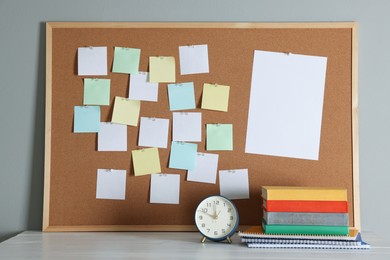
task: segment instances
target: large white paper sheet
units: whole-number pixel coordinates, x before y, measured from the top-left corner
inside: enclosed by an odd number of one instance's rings
[[[126,182],[126,170],[98,169],[97,172],[97,180],[96,199],[108,199],[121,200],[125,200]]]
[[[173,141],[182,141],[197,142],[201,142],[202,134],[202,114],[199,112],[173,112],[173,128],[172,133],[173,137]]]
[[[79,47],[78,50],[78,75],[90,76],[95,75],[107,75],[107,47]]]
[[[179,50],[180,64],[180,69],[181,75],[193,74],[204,73],[209,73],[208,47],[207,43],[202,45],[179,46]]]
[[[168,119],[142,117],[141,118],[139,137],[139,141],[138,145],[141,146],[150,147],[167,148],[168,136],[169,123],[169,119]]]
[[[327,57],[301,55],[260,51],[255,51],[254,55],[248,121],[245,152],[249,153],[314,160],[318,160],[319,156],[320,137],[325,83],[327,61]]]
[[[180,174],[152,174],[151,176],[150,199],[150,203],[173,204],[179,204],[180,186]]]
[[[197,153],[196,160],[196,168],[193,170],[188,170],[187,179],[187,181],[190,181],[208,183],[215,184],[216,182],[216,177],[218,165],[218,160],[219,156],[218,154],[202,153]]]
[[[248,169],[237,169],[235,170],[223,170],[219,171],[220,193],[220,195],[224,196],[230,199],[249,199],[249,186],[248,173]]]

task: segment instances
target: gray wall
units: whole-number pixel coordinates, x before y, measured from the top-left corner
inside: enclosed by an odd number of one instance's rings
[[[384,203],[390,204],[385,198],[389,197],[388,190],[390,183],[390,104],[389,100],[390,52],[390,1],[348,0],[297,0],[293,1],[273,0],[231,0],[227,1],[217,0],[186,1],[182,0],[104,1],[88,1],[74,0],[60,1],[40,0],[36,1],[0,0],[0,167],[0,241],[27,229],[40,229],[42,218],[43,170],[44,147],[45,43],[44,22],[49,21],[227,21],[236,22],[355,21],[359,21],[359,88],[360,174],[362,229],[372,231],[390,240],[390,226],[388,222],[390,210]]]

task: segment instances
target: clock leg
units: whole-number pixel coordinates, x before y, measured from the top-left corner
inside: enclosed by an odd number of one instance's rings
[[[206,237],[204,237],[201,239],[201,243],[204,243],[206,239]]]
[[[226,240],[229,241],[227,242],[231,244],[232,242],[232,241],[229,236],[228,238],[227,236]]]

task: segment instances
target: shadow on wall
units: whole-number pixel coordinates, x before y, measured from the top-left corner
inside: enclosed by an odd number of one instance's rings
[[[33,129],[33,140],[30,167],[31,170],[30,175],[30,189],[27,200],[28,206],[25,223],[22,228],[23,230],[8,232],[0,232],[0,243],[26,230],[41,230],[42,226],[43,197],[44,165],[44,150],[45,128],[45,61],[46,57],[45,52],[46,52],[45,47],[46,23],[42,21],[39,25],[39,29],[38,58],[37,71],[36,69],[37,77],[36,88],[35,113],[35,117]]]
[[[17,235],[18,234],[20,233],[18,232],[11,232],[13,233],[0,234],[0,243],[12,237]]]
[[[46,34],[46,22],[40,22],[39,29],[38,59],[37,70],[37,86],[35,114],[35,124],[34,126],[31,165],[31,176],[29,198],[29,204],[27,224],[27,230],[41,230],[42,226],[43,197],[44,169],[44,152],[45,130],[45,72],[46,64],[45,66],[46,52],[45,48]]]

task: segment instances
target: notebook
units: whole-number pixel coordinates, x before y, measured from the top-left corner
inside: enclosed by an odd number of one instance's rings
[[[332,244],[328,245],[318,244],[314,245],[304,244],[263,244],[253,243],[249,243],[247,244],[248,248],[266,248],[270,249],[274,248],[299,249],[349,249],[347,250],[354,249],[369,249],[371,246],[365,243],[360,245],[344,245]]]
[[[316,239],[318,240],[306,239],[300,239],[278,238],[241,238],[241,242],[249,244],[296,244],[317,245],[321,244],[322,245],[336,245],[351,246],[355,246],[362,245],[363,241],[359,240],[348,241],[338,240]]]
[[[243,232],[240,231],[238,234],[239,237],[244,238],[278,238],[301,239],[306,239],[319,240],[323,239],[338,240],[348,240],[352,241],[356,239],[359,233],[357,229],[350,228],[349,233],[348,235],[300,235],[296,234],[292,235],[280,234],[265,234],[261,226],[260,225],[258,226],[253,226]]]
[[[293,249],[369,249],[371,246],[363,241],[359,232],[355,229],[351,229],[348,235],[343,236],[325,235],[297,235],[275,234],[265,234],[260,226],[254,226],[245,231],[238,234],[242,242],[247,244],[248,248],[261,248],[270,249],[274,248],[282,249],[280,248]]]

